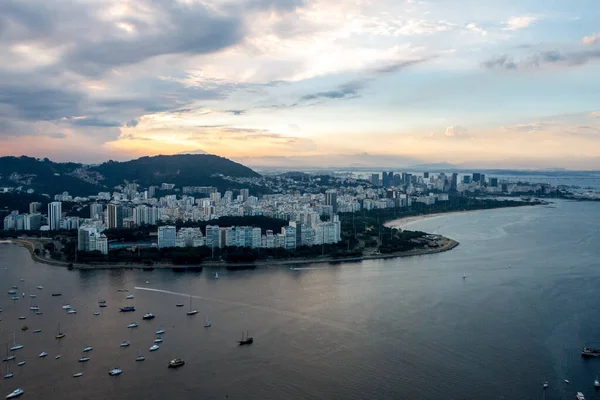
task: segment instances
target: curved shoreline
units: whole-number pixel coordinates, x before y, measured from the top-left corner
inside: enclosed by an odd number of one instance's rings
[[[73,269],[142,269],[146,270],[153,269],[182,269],[202,267],[203,268],[217,268],[248,269],[275,266],[288,266],[327,263],[358,262],[368,260],[373,260],[399,258],[436,254],[448,251],[453,249],[459,245],[458,241],[435,234],[442,242],[441,247],[411,250],[404,252],[385,254],[364,255],[359,257],[337,258],[329,257],[309,259],[275,260],[270,260],[247,263],[207,262],[196,265],[178,265],[163,263],[158,263],[151,265],[145,265],[136,263],[126,264],[105,264],[95,265],[89,264],[69,263],[41,257],[34,252],[36,247],[34,243],[25,239],[14,239],[10,240],[11,243],[23,246],[29,251],[33,260],[40,263],[67,268],[70,264]]]

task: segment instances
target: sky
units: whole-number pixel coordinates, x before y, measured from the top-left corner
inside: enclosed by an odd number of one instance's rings
[[[386,156],[395,155],[426,162],[445,162],[490,167],[600,169],[600,8],[597,0],[87,0],[1,0],[0,11],[0,155],[26,155],[62,161],[95,162],[130,159],[148,155],[204,152],[241,160],[269,156],[316,156],[368,154]]]

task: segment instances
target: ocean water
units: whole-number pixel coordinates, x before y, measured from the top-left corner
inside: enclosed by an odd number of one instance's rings
[[[571,399],[580,390],[590,399],[600,399],[593,387],[594,377],[600,373],[600,360],[582,360],[580,354],[581,346],[600,346],[600,203],[557,202],[555,207],[528,207],[441,216],[412,224],[410,228],[445,234],[462,243],[455,250],[440,254],[399,259],[335,264],[313,264],[294,270],[278,266],[252,271],[219,271],[220,280],[213,279],[214,271],[188,273],[109,270],[75,271],[34,263],[25,248],[0,243],[0,356],[16,334],[17,342],[26,346],[15,354],[27,365],[9,364],[16,377],[0,381],[0,397],[22,386],[26,399],[165,399],[543,399]],[[159,351],[149,353],[156,329],[167,330]],[[236,342],[247,329],[256,341],[250,346],[238,347]],[[187,364],[176,370],[166,368],[169,359],[181,356]],[[26,298],[13,302],[6,292],[15,284]],[[94,346],[87,364],[76,362],[86,345]],[[108,370],[116,365],[125,372],[119,377],[108,377]],[[136,305],[135,313],[118,313],[118,306]],[[40,306],[44,314],[37,316],[28,310],[31,302]],[[70,316],[60,307],[68,302],[78,313]],[[190,305],[190,294],[198,316],[185,316]],[[67,337],[55,340],[58,321]],[[157,315],[153,321],[141,321],[145,311]],[[108,308],[97,308],[100,298],[107,299]],[[147,356],[145,362],[135,363],[137,353]],[[123,340],[130,340],[130,348],[118,347]],[[202,327],[207,314],[213,327]],[[126,328],[131,321],[140,323],[137,329]],[[45,360],[36,357],[42,350],[49,353]],[[85,374],[77,380],[71,377],[77,371]],[[544,393],[542,387],[544,379],[551,385]],[[51,292],[63,292],[63,297],[51,297]],[[0,363],[4,375],[7,363]],[[31,329],[20,331],[24,323]],[[126,287],[130,293],[117,292]]]

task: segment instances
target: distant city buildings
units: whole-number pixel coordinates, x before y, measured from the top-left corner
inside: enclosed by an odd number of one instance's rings
[[[48,224],[50,230],[56,230],[60,229],[60,222],[62,218],[62,203],[57,201],[56,202],[52,202],[48,204]]]
[[[98,251],[105,255],[108,254],[108,242],[107,238],[104,234],[99,231],[97,227],[89,226],[81,226],[78,230],[77,250],[87,252]]]
[[[176,226],[162,226],[158,228],[158,248],[163,248],[176,247],[177,241],[176,242],[177,237]]]

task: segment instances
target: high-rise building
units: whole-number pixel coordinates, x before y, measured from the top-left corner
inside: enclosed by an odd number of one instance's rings
[[[429,172],[424,172],[423,177],[426,179],[430,178],[429,177]]]
[[[468,185],[469,183],[470,185],[471,180],[471,176],[469,175],[464,175],[463,178],[463,183]]]
[[[389,186],[389,180],[388,175],[386,171],[383,171],[382,174],[382,186],[387,187]]]
[[[176,226],[160,226],[158,229],[158,248],[176,247]]]
[[[450,190],[454,190],[455,191],[457,190],[458,180],[458,175],[457,173],[453,173],[451,179],[450,186]]]
[[[150,186],[148,189],[148,196],[151,198],[155,196],[156,188],[156,186]]]
[[[332,207],[332,215],[333,215],[337,214],[338,210],[337,197],[337,190],[335,189],[331,189],[326,191],[326,205]]]
[[[122,209],[119,205],[113,204],[108,204],[106,211],[107,212],[106,219],[106,224],[109,229],[122,228],[123,224],[123,218]]]
[[[33,214],[40,213],[41,211],[42,203],[38,202],[31,202],[29,205],[29,214]]]
[[[205,245],[208,247],[212,248],[216,248],[220,247],[220,230],[219,226],[215,226],[207,225],[205,229]]]
[[[475,182],[480,182],[481,178],[481,174],[479,173],[473,173],[472,176],[472,181]]]
[[[393,186],[400,186],[402,183],[402,179],[400,174],[394,174],[393,179]]]
[[[490,178],[490,186],[493,187],[498,187],[498,178]]]
[[[375,174],[374,172],[371,177],[371,183],[376,186],[379,186],[380,184],[379,174]]]
[[[285,226],[283,227],[282,228],[281,233],[284,237],[284,248],[287,250],[295,250],[297,241],[296,236],[296,227],[290,226]]]
[[[105,255],[108,254],[108,241],[106,236],[98,231],[97,228],[89,226],[81,226],[78,231],[78,235],[77,250],[89,252],[90,251],[98,251]]]
[[[481,174],[480,177],[480,185],[482,185],[482,186],[486,184],[486,179],[485,174]]]
[[[40,229],[41,225],[41,215],[40,213],[36,213],[34,214],[28,214],[24,216],[24,230],[36,230]]]
[[[102,215],[103,211],[103,204],[99,203],[92,203],[90,206],[90,218],[95,219],[100,219]]]
[[[240,196],[242,197],[242,201],[247,201],[249,196],[249,189],[241,189],[240,192]]]
[[[56,230],[60,229],[60,223],[62,216],[62,202],[52,202],[48,204],[48,222],[50,230]]]

